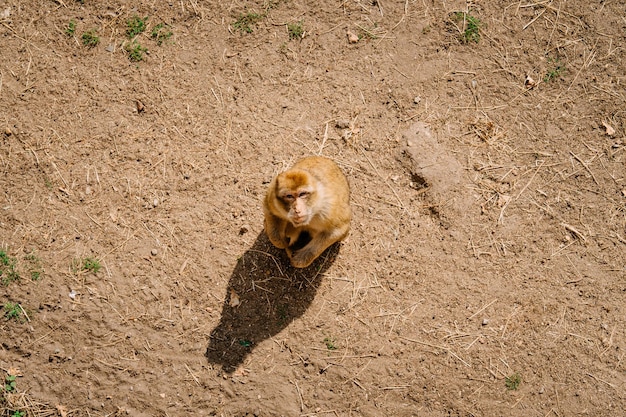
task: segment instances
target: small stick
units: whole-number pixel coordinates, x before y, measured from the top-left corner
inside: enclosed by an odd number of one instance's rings
[[[407,338],[401,336],[400,338],[408,341],[420,344],[434,348],[444,350],[456,358],[468,367],[472,366],[462,359],[457,355],[449,348],[442,346],[435,345],[424,342],[414,339]]]
[[[602,382],[615,389],[616,388],[614,384],[611,384],[611,383],[599,378],[595,376],[590,373],[586,373],[586,375],[592,378],[597,381]]]
[[[521,402],[525,395],[523,395],[510,407],[513,408],[514,408]]]
[[[18,303],[18,305],[20,308],[20,309],[26,318],[29,323],[31,321],[28,315],[25,310],[22,306],[22,305]]]
[[[185,363],[184,365],[187,370],[194,380],[199,387],[201,385],[198,379],[193,373],[187,364]]]
[[[539,14],[528,23],[524,26],[522,30],[524,30],[528,28],[533,23],[543,15],[547,9],[545,7]]]
[[[582,233],[572,226],[566,223],[561,223],[562,226],[573,234],[574,234],[574,236],[580,240],[585,241],[586,241],[586,239]]]
[[[590,169],[589,167],[584,161],[571,151],[570,150],[570,154],[578,161],[582,164],[585,169],[589,172],[593,179],[596,184],[599,185],[599,184],[593,173]]]
[[[484,306],[479,310],[466,319],[469,320],[473,318],[477,315],[479,314],[497,301],[497,299],[494,299],[494,300]]]
[[[516,199],[517,201],[521,195],[528,187],[532,182],[537,174],[541,168],[545,163],[545,161],[543,161],[537,169],[531,178],[526,185],[525,185],[517,196]]]
[[[305,408],[305,406],[303,400],[302,394],[299,387],[297,383],[297,381],[293,380],[295,381],[291,381],[295,386],[299,397],[300,403],[301,412],[303,412]]]
[[[104,227],[93,218],[89,215],[89,213],[85,210],[84,212],[89,218],[91,220],[98,226],[101,228],[102,228]]]
[[[329,126],[328,122],[326,122],[324,136],[318,152],[318,155],[322,155],[322,152],[328,137],[328,126]]]

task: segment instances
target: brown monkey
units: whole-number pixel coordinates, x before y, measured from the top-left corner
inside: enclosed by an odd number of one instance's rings
[[[350,230],[351,212],[349,201],[349,184],[339,168],[332,160],[324,157],[312,156],[300,160],[289,169],[276,176],[270,185],[263,204],[265,217],[265,231],[272,244],[279,248],[285,249],[294,267],[303,268],[308,266],[331,245],[345,238]]]

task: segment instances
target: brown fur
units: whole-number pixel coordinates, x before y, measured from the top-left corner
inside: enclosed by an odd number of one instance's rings
[[[276,176],[269,186],[264,202],[265,230],[270,241],[277,247],[286,250],[293,266],[300,268],[307,267],[332,244],[345,238],[350,230],[351,212],[349,201],[349,185],[338,166],[328,158],[314,156],[299,160],[292,168]]]

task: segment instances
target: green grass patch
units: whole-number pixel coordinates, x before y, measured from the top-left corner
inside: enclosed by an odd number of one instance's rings
[[[156,44],[160,46],[172,36],[173,34],[168,25],[164,23],[160,23],[154,27],[151,32],[151,37],[158,43]]]
[[[3,306],[4,316],[8,320],[23,321],[22,313],[23,315],[22,309],[19,303],[6,302]]]
[[[137,62],[142,61],[144,57],[144,53],[147,53],[147,48],[143,47],[138,42],[134,41],[125,45],[125,49],[127,52],[131,61]]]
[[[563,75],[566,70],[565,66],[562,64],[558,58],[548,58],[548,62],[551,67],[547,72],[543,79],[544,82],[549,82],[555,80]]]
[[[92,29],[88,31],[83,33],[81,37],[83,45],[90,47],[94,47],[98,45],[100,41],[100,39],[98,35],[97,36],[97,31],[96,29]]]
[[[508,390],[516,390],[518,389],[520,384],[521,384],[521,375],[517,373],[515,373],[505,378],[505,385]]]
[[[461,34],[460,37],[461,42],[465,44],[472,42],[478,43],[480,40],[480,31],[481,21],[477,17],[473,16],[468,12],[456,12],[453,16],[454,20],[460,27]]]
[[[148,17],[142,18],[136,15],[131,18],[131,19],[127,20],[127,27],[126,34],[129,39],[131,39],[138,35],[142,33],[146,30],[146,24]]]
[[[253,29],[259,21],[263,19],[265,15],[260,14],[252,12],[245,14],[241,14],[237,20],[232,24],[234,28],[242,32],[248,33],[252,33],[254,29]]]
[[[65,31],[66,35],[70,37],[75,35],[76,29],[76,21],[73,19],[69,21],[68,26]]]
[[[336,350],[337,348],[334,338],[330,337],[326,337],[323,341],[325,344],[328,350]]]
[[[7,374],[5,377],[4,385],[3,388],[5,392],[10,393],[16,392],[17,388],[16,385],[16,376]]]
[[[17,261],[15,257],[9,256],[5,250],[0,249],[0,283],[5,286],[9,285],[12,282],[20,280],[20,276],[16,269],[16,265]]]
[[[91,257],[88,257],[83,259],[75,259],[72,263],[72,269],[75,273],[82,272],[90,272],[94,274],[97,274],[101,268],[101,264],[99,260]]]
[[[35,253],[31,253],[24,256],[24,260],[26,264],[26,268],[30,276],[31,280],[36,281],[41,279],[43,273],[43,269],[41,260]]]
[[[304,30],[302,21],[296,23],[290,24],[287,25],[288,34],[290,40],[295,40],[302,39],[304,35]]]

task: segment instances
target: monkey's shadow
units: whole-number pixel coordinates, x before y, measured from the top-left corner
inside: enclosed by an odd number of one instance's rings
[[[340,243],[336,243],[330,247],[307,268],[298,269],[291,266],[284,250],[277,249],[270,242],[265,233],[261,232],[252,246],[238,261],[230,278],[226,296],[223,304],[220,322],[211,332],[206,355],[209,362],[220,365],[224,371],[230,373],[242,364],[248,354],[261,342],[277,334],[307,310],[313,300],[320,285],[323,274],[334,261],[339,251]]]

